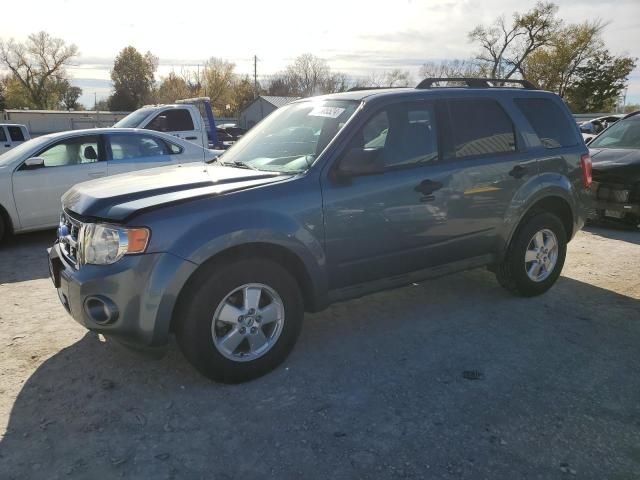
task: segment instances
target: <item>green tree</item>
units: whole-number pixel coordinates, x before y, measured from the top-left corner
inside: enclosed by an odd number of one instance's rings
[[[192,91],[186,80],[173,72],[172,72],[165,78],[163,78],[154,95],[156,103],[162,103],[166,104],[173,103],[179,99],[189,98],[192,95]]]
[[[237,78],[233,86],[233,96],[231,105],[232,111],[238,113],[250,103],[254,100],[254,85],[248,76]]]
[[[155,80],[154,76],[157,68],[158,59],[149,52],[143,55],[132,46],[128,46],[121,51],[116,58],[111,73],[111,77],[114,87],[114,92],[109,100],[110,109],[117,111],[129,111],[137,109],[150,100]]]
[[[81,109],[81,105],[78,102],[79,97],[82,95],[82,89],[76,86],[72,86],[68,80],[65,79],[57,83],[56,88],[58,91],[58,95],[60,99],[60,107],[65,110],[77,110]]]
[[[56,108],[59,102],[59,91],[56,87],[56,83],[67,79],[65,68],[78,54],[78,48],[73,44],[67,45],[63,39],[56,38],[45,32],[30,34],[26,42],[22,43],[13,40],[5,41],[0,40],[0,64],[4,65],[13,75],[13,79],[19,83],[27,98],[28,105],[21,106],[41,109]]]
[[[546,2],[538,2],[532,9],[522,14],[515,11],[511,20],[507,20],[504,16],[498,17],[491,26],[480,25],[474,28],[468,35],[470,41],[479,44],[480,50],[476,58],[479,63],[484,64],[491,77],[509,79],[514,75],[522,72],[523,64],[531,54],[540,48],[550,44],[561,24],[560,20],[556,18],[558,8],[555,4]]]
[[[600,20],[588,21],[579,24],[572,24],[562,28],[557,32],[549,45],[534,52],[524,61],[522,71],[524,77],[542,89],[556,92],[564,98],[570,85],[575,82],[578,69],[583,66],[598,52],[603,49],[604,43],[601,38],[601,34],[605,26]]]
[[[627,85],[628,77],[635,67],[637,59],[623,56],[618,57],[612,56],[608,50],[600,50],[583,67],[579,67],[576,72],[577,80],[568,87],[566,97],[569,105],[574,112],[581,113],[612,111],[615,107],[619,96]]]

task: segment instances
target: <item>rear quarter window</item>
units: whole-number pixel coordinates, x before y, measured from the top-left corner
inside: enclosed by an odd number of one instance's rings
[[[22,129],[19,127],[13,126],[9,126],[11,127],[7,127],[12,141],[16,142],[21,141],[25,141],[25,138]]]
[[[577,145],[577,140],[574,127],[572,121],[564,110],[551,99],[543,98],[521,98],[513,100],[517,107],[526,118],[535,132],[543,146],[548,149],[552,149]]]
[[[0,126],[0,142],[6,142],[7,140],[7,138],[5,132],[4,127]]]

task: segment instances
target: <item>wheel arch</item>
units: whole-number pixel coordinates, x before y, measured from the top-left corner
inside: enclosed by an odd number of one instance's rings
[[[3,225],[0,225],[0,229],[4,226],[4,232],[0,231],[0,240],[3,236],[3,234],[14,234],[14,228],[13,223],[11,217],[6,209],[0,203],[0,221]]]
[[[222,264],[239,259],[253,258],[268,259],[274,261],[291,273],[300,287],[304,303],[305,311],[313,312],[324,308],[324,302],[321,301],[318,287],[312,278],[304,262],[296,253],[281,245],[264,242],[254,242],[230,247],[217,253],[199,265],[189,277],[182,287],[175,302],[169,330],[174,331],[176,317],[175,313],[181,309],[191,287],[202,279],[210,269]]]

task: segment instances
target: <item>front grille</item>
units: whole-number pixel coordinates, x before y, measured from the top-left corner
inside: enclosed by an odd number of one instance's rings
[[[79,220],[75,219],[66,212],[63,212],[60,217],[60,222],[58,230],[58,239],[61,251],[64,257],[77,269],[79,268],[79,244],[78,240],[82,224]]]

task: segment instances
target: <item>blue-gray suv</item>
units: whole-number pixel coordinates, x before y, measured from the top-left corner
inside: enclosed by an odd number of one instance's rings
[[[465,79],[443,87],[440,79],[427,79],[415,88],[358,90],[296,101],[276,110],[212,163],[154,169],[78,184],[64,195],[58,239],[49,254],[51,275],[63,306],[86,328],[137,346],[164,346],[173,331],[187,359],[203,374],[217,381],[238,382],[262,375],[281,363],[292,349],[300,331],[304,312],[317,312],[338,301],[464,269],[488,267],[506,289],[523,296],[539,295],[552,287],[564,264],[567,243],[582,226],[590,200],[591,160],[576,124],[558,95],[536,90],[524,80],[508,88],[504,81]]]

